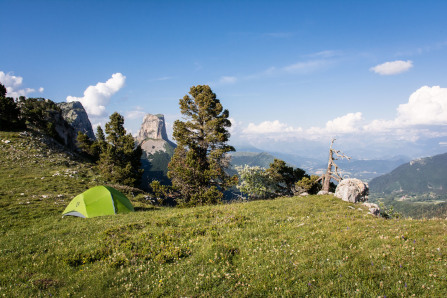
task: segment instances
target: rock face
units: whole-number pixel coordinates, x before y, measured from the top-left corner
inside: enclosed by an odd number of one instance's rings
[[[335,192],[335,196],[342,199],[342,200],[354,203],[367,201],[368,199],[369,188],[367,184],[358,179],[343,179],[338,185]]]
[[[141,144],[146,140],[151,139],[162,139],[168,141],[165,122],[164,115],[158,114],[157,115],[147,114],[144,118],[142,125],[137,137],[137,142]]]
[[[168,139],[166,131],[166,126],[164,118],[164,115],[158,114],[157,115],[147,114],[144,119],[136,139],[137,143],[141,146],[143,152],[141,160],[144,171],[142,179],[142,183],[141,187],[146,190],[148,189],[151,181],[156,180],[160,181],[162,184],[166,184],[170,182],[167,176],[167,168],[175,149],[176,145]]]
[[[52,123],[57,134],[56,139],[63,144],[72,150],[75,150],[77,147],[76,143],[77,133],[73,127],[67,122],[59,111],[49,111],[49,118],[47,121]]]
[[[85,134],[90,138],[94,140],[96,139],[93,131],[91,123],[85,110],[83,106],[80,102],[75,101],[73,102],[64,102],[56,104],[61,108],[63,118],[75,129],[76,133],[81,132]]]

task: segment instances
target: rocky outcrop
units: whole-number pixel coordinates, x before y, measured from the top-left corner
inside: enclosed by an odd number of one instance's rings
[[[368,196],[369,190],[368,184],[361,181],[361,180],[353,178],[354,179],[344,179],[339,183],[337,187],[334,195],[339,198],[345,201],[352,202],[350,203],[364,202],[368,200]]]
[[[162,140],[169,141],[167,136],[164,115],[158,114],[157,115],[147,114],[144,118],[142,123],[141,128],[136,139],[138,143],[142,143],[147,140]]]
[[[75,150],[77,147],[76,143],[77,133],[73,127],[65,120],[60,111],[53,110],[55,111],[49,111],[49,119],[46,121],[51,122],[57,135],[58,136],[53,136],[60,142],[72,150]]]
[[[144,189],[149,189],[149,183],[153,180],[158,180],[163,184],[169,183],[169,179],[167,177],[167,168],[175,149],[176,145],[167,138],[166,127],[164,116],[160,114],[155,115],[147,114],[144,118],[140,129],[136,138],[137,143],[141,146],[143,153],[141,161],[144,170],[141,187]]]
[[[77,101],[72,102],[63,102],[57,104],[62,111],[62,115],[65,120],[75,129],[76,133],[81,132],[85,134],[92,139],[96,139],[93,131],[91,123],[85,110],[82,104]]]

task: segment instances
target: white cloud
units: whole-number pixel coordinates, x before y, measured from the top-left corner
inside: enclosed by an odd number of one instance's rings
[[[339,53],[335,51],[331,50],[325,50],[323,51],[322,51],[306,55],[308,57],[314,57],[327,58],[331,58],[338,55]]]
[[[288,73],[294,73],[305,74],[313,72],[321,69],[331,64],[331,61],[327,60],[308,60],[310,61],[300,62],[283,67],[282,70]]]
[[[422,134],[423,130],[423,127],[431,127],[437,130],[439,125],[447,125],[447,88],[442,88],[439,86],[428,87],[430,86],[423,86],[411,94],[407,103],[399,105],[397,109],[397,115],[395,119],[389,120],[376,119],[363,127],[366,132],[373,133],[407,134],[408,135]],[[429,133],[424,130],[424,134]]]
[[[0,81],[6,88],[7,92],[7,96],[10,97],[17,98],[21,96],[26,96],[31,93],[36,92],[36,90],[31,88],[27,88],[21,89],[21,86],[23,82],[23,78],[19,76],[15,76],[10,73],[5,73],[2,71],[0,71]],[[42,93],[45,89],[41,86],[38,91]]]
[[[405,61],[401,60],[395,60],[397,61],[386,62],[382,64],[370,68],[370,70],[378,74],[383,75],[393,75],[402,73],[407,71],[411,68],[413,67],[413,62],[409,60]]]
[[[163,76],[165,77],[154,78],[156,79],[152,79],[149,81],[164,81],[173,79],[173,77],[171,76]]]
[[[326,123],[326,129],[328,132],[341,133],[349,133],[358,132],[359,130],[359,122],[363,120],[361,111],[356,113],[349,113],[341,117],[336,118]]]
[[[430,86],[423,86],[414,92],[410,97],[408,103],[399,105],[397,110],[398,112],[397,122],[406,125],[447,125],[447,88],[442,88],[439,86],[428,87]]]
[[[130,120],[142,118],[141,119],[146,115],[146,113],[142,107],[136,107],[136,109],[131,111],[128,111],[125,116],[125,118]]]
[[[233,76],[222,76],[219,81],[220,84],[232,84],[236,82],[237,80],[237,78]]]
[[[243,128],[243,133],[248,134],[269,134],[284,133],[301,132],[303,128],[295,128],[286,124],[282,123],[278,120],[273,120],[275,121],[266,121],[259,123],[261,124],[256,125],[253,123],[249,123],[248,127],[244,129]]]
[[[396,117],[390,120],[379,119],[375,119],[365,124],[365,121],[361,112],[349,113],[343,116],[327,121],[324,127],[311,127],[307,129],[295,128],[278,120],[272,121],[265,121],[258,124],[250,123],[245,128],[241,130],[243,136],[250,138],[258,138],[262,137],[267,142],[272,139],[279,140],[298,140],[302,139],[311,140],[322,140],[331,137],[343,135],[347,138],[351,137],[361,142],[370,142],[373,140],[384,143],[392,141],[401,141],[414,142],[422,138],[435,138],[447,136],[447,132],[445,128],[447,124],[447,88],[423,86],[410,95],[408,102],[398,106]]]
[[[67,96],[67,102],[80,101],[86,110],[89,116],[98,117],[104,117],[106,114],[106,106],[109,102],[110,98],[124,86],[125,81],[126,77],[120,73],[114,73],[111,78],[104,83],[99,82],[94,86],[89,86],[84,92],[84,97],[79,97]]]
[[[240,127],[242,123],[237,121],[236,119],[230,117],[230,118],[227,119],[231,122],[231,127],[227,130],[231,133],[230,134],[238,133],[240,129]]]

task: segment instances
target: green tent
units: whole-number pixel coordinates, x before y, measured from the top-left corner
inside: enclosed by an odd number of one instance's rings
[[[63,212],[62,216],[76,216],[86,218],[107,215],[112,215],[118,213],[124,213],[133,212],[134,208],[129,200],[125,195],[113,188],[108,186],[97,186],[91,188],[75,197],[69,204]]]

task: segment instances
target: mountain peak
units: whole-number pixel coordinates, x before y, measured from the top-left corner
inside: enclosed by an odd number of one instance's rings
[[[160,114],[155,115],[151,114],[147,114],[145,116],[137,137],[137,142],[140,144],[149,139],[160,139],[168,141],[165,122],[164,115]]]

